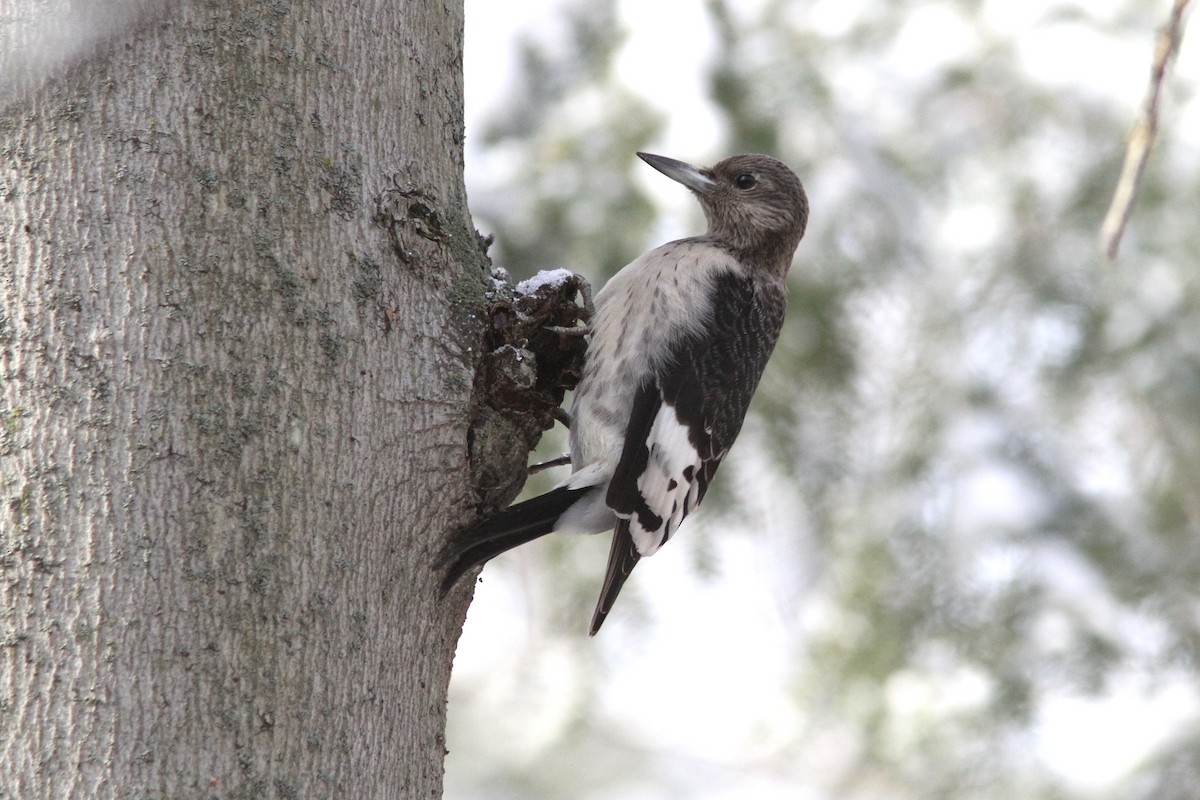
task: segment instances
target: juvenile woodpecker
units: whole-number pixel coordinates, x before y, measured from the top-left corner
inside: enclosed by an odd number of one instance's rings
[[[591,534],[614,530],[603,588],[591,622],[590,635],[597,633],[635,564],[661,547],[703,498],[711,479],[740,431],[749,403],[780,332],[786,303],[785,278],[807,222],[808,202],[800,181],[786,165],[766,155],[737,155],[706,169],[661,156],[639,152],[640,159],[692,191],[703,208],[709,227],[707,234],[670,242],[645,254],[619,271],[596,296],[583,375],[574,395],[569,436],[572,473],[561,486],[490,517],[453,539],[447,552],[446,590],[470,569],[507,550],[554,531]]]

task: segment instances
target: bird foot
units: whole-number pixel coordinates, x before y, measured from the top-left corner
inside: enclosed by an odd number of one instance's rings
[[[579,296],[579,301],[578,319],[584,323],[583,325],[562,326],[542,326],[545,330],[565,336],[577,336],[581,337],[590,334],[591,330],[589,324],[594,314],[594,308],[592,288],[589,281],[581,275],[575,274],[575,287]]]
[[[590,334],[590,328],[586,326],[543,326],[543,330],[566,336],[575,336],[582,337]]]

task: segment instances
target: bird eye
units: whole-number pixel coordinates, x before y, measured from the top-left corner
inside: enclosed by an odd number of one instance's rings
[[[743,173],[736,178],[735,185],[742,190],[747,190],[755,186],[757,182],[756,178],[752,175],[748,173]]]

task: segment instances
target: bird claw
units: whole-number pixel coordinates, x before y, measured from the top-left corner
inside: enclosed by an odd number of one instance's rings
[[[592,288],[590,282],[583,276],[575,273],[575,288],[579,295],[580,305],[578,312],[578,318],[584,325],[560,326],[543,326],[543,329],[558,334],[566,336],[577,336],[582,337],[590,334],[591,329],[589,324],[594,314],[594,308]]]
[[[592,302],[592,287],[587,278],[575,272],[575,288],[580,294],[580,312],[577,313],[583,325],[542,325],[542,329],[564,336],[587,336],[592,330],[592,326],[588,325],[596,311],[595,303]]]
[[[594,308],[592,288],[590,282],[584,277],[579,275],[578,289],[582,305],[582,309],[580,313],[580,318],[586,323],[590,322],[594,314]]]

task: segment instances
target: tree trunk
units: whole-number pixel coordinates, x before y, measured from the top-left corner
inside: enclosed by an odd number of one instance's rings
[[[441,602],[432,563],[445,534],[471,520],[476,505],[467,453],[486,273],[485,258],[469,220],[462,180],[461,0],[281,2],[195,0],[162,5],[45,76],[13,84],[0,118],[0,798],[439,797],[446,689],[467,593]],[[9,43],[36,48],[46,5],[28,0],[30,18],[9,17]]]

